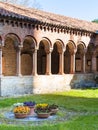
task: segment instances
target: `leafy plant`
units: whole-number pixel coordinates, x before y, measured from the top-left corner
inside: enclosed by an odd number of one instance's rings
[[[37,104],[35,108],[35,112],[38,113],[45,113],[50,112],[49,105],[44,103],[42,104]]]

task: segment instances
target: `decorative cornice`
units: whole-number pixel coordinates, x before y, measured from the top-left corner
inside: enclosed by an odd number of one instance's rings
[[[63,33],[67,33],[71,35],[78,35],[83,36],[83,35],[87,36],[91,36],[94,32],[87,31],[87,30],[72,28],[65,26],[64,26],[53,24],[48,23],[39,21],[38,20],[30,19],[23,19],[17,18],[10,16],[3,16],[5,17],[0,17],[0,21],[2,24],[3,25],[7,24],[8,25],[12,25],[14,28],[14,26],[24,28],[29,28],[29,29],[31,28],[39,30],[49,31],[54,32]]]

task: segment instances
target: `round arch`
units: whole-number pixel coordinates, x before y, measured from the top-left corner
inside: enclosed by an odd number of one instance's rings
[[[8,76],[15,76],[17,73],[17,49],[19,44],[21,44],[21,40],[20,39],[16,34],[12,33],[7,33],[9,34],[5,35],[4,40],[4,45],[2,49],[2,71],[3,75]]]
[[[36,39],[32,36],[30,35],[26,35],[23,40],[23,44],[22,42],[23,46],[23,47],[21,51],[21,74],[24,75],[31,75],[33,71],[33,54],[37,45]]]
[[[87,47],[86,58],[86,71],[87,73],[91,73],[92,71],[92,55],[95,49],[94,43],[89,43]],[[96,60],[97,60],[97,59],[96,58]],[[97,65],[98,65],[98,64],[97,63]],[[97,68],[98,68],[98,67],[97,66]]]
[[[11,38],[14,42],[15,40],[14,45],[17,46],[21,44],[21,40],[19,36],[17,34],[11,33],[9,33],[5,35],[4,40],[7,40],[5,39],[10,38]]]
[[[79,45],[83,46],[84,49],[86,49],[86,45],[83,41],[79,41],[77,45],[78,47]]]
[[[94,49],[93,54],[95,52],[96,63],[95,67],[96,65],[96,70],[98,73],[98,45],[96,45]]]
[[[74,49],[76,49],[76,45],[74,41],[71,40],[70,39],[66,45],[70,44],[69,45],[69,47],[71,43],[71,47],[72,45]]]
[[[23,40],[23,43],[26,39],[27,40],[32,43],[34,43],[34,46],[32,47],[37,47],[37,42],[35,38],[36,37],[34,37],[31,35],[26,35]]]
[[[76,64],[75,69],[76,72],[79,73],[84,73],[85,71],[85,52],[86,46],[84,42],[80,41],[79,40],[77,47],[77,51],[75,57]]]
[[[52,44],[49,38],[45,37],[44,38],[43,36],[41,41],[47,41],[47,43],[48,43],[50,48],[52,48]]]
[[[60,70],[60,57],[63,52],[64,47],[65,48],[64,44],[60,39],[56,39],[55,43],[53,45],[53,50],[51,54],[51,72],[52,74],[56,74],[61,73]]]
[[[76,46],[75,43],[71,40],[70,39],[66,45],[66,49],[64,53],[64,73],[69,74],[69,73],[73,73],[73,67],[72,69],[73,65],[73,55],[75,48],[76,50]]]
[[[39,45],[37,53],[37,73],[43,75],[47,73],[46,71],[47,69],[46,70],[47,66],[47,55],[50,51],[51,45],[51,41],[48,39],[44,37],[43,37],[39,44]]]

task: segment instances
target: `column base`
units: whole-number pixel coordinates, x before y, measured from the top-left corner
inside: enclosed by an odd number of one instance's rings
[[[45,75],[51,75],[51,73],[50,72],[46,72]]]
[[[60,72],[57,74],[62,75],[64,74],[64,72]]]
[[[37,76],[39,74],[35,73],[32,73],[32,76]]]
[[[15,75],[21,77],[23,75],[21,74],[17,74]]]

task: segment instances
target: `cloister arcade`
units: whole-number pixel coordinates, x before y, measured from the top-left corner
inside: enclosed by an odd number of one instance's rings
[[[92,60],[93,56],[92,55],[95,51],[96,67],[96,72],[98,69],[98,64],[97,62],[98,58],[97,53],[97,49],[98,47],[95,47],[93,43],[88,44],[87,47],[81,40],[77,45],[74,41],[70,40],[66,43],[65,43],[59,39],[57,39],[55,43],[51,43],[51,39],[46,38],[42,38],[42,39],[38,44],[36,41],[34,37],[29,35],[25,37],[22,43],[20,41],[20,37],[15,34],[7,34],[5,37],[4,43],[3,43],[1,48],[2,58],[1,56],[2,63],[2,67],[1,74],[4,76],[10,76],[23,75],[21,76],[30,75],[49,75],[53,74],[57,75],[57,74],[61,75],[65,74],[84,73],[89,73],[93,72]],[[97,48],[96,49],[96,50],[93,49]]]

